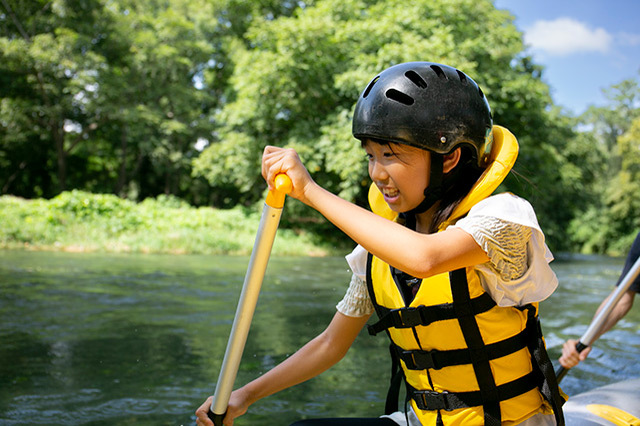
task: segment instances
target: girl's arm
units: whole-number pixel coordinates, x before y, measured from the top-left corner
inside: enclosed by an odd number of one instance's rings
[[[451,229],[433,234],[424,234],[413,231],[397,223],[388,220],[338,197],[316,185],[307,195],[309,205],[318,211],[368,251],[393,266],[415,277],[424,278],[441,273],[486,262],[490,259],[471,235],[460,229]]]
[[[486,262],[490,259],[482,248],[478,245],[471,235],[460,229],[450,229],[434,234],[422,234],[390,221],[343,199],[329,192],[315,183],[306,170],[294,150],[271,147],[266,147],[263,157],[263,175],[271,188],[276,174],[285,172],[293,181],[293,190],[290,195],[315,209],[372,254],[393,266],[415,277],[424,278],[441,273]]]
[[[328,326],[323,332],[304,346],[294,354],[270,371],[239,389],[233,392],[230,398],[227,414],[224,420],[224,426],[233,425],[233,419],[245,413],[249,406],[260,399],[305,381],[318,375],[332,366],[342,359],[369,318],[369,316],[359,317],[349,317],[337,312]],[[211,405],[211,396],[196,412],[198,425],[214,426],[206,415]]]

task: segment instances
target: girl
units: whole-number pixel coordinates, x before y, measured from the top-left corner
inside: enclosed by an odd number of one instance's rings
[[[273,370],[232,393],[224,423],[228,426],[257,400],[314,377],[340,361],[375,310],[379,320],[368,327],[371,335],[384,331],[389,335],[398,378],[406,382],[407,396],[404,413],[397,411],[397,391],[390,389],[385,417],[370,419],[323,419],[298,422],[294,425],[470,425],[563,424],[560,392],[545,348],[537,317],[537,303],[552,294],[558,282],[548,264],[552,259],[530,203],[511,194],[490,195],[505,178],[517,157],[517,141],[506,129],[493,125],[488,102],[475,82],[460,71],[445,65],[423,62],[395,65],[374,78],[360,96],[353,117],[353,135],[361,141],[368,158],[368,171],[373,182],[369,195],[372,213],[338,197],[315,184],[294,150],[270,147],[264,149],[262,172],[271,189],[276,174],[286,173],[294,183],[291,195],[318,211],[359,244],[346,259],[354,273],[348,290],[326,330]],[[198,425],[213,425],[207,418],[211,397],[196,412]]]

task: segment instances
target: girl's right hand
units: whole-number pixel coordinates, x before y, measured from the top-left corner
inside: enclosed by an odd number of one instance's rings
[[[290,148],[283,148],[272,146],[266,146],[263,153],[262,162],[262,174],[271,190],[275,188],[274,181],[277,174],[286,173],[291,180],[293,185],[291,193],[289,195],[305,203],[308,203],[306,195],[309,188],[315,184],[309,173],[303,164],[295,150]]]
[[[226,414],[223,420],[223,426],[232,426],[234,423],[234,419],[246,413],[247,410],[250,404],[247,400],[246,396],[242,389],[237,390],[232,392]],[[214,426],[212,421],[209,419],[208,414],[213,400],[213,396],[210,396],[196,411],[196,426]]]
[[[209,419],[208,414],[210,410],[211,405],[213,401],[213,396],[211,396],[195,411],[196,419],[196,426],[213,426],[213,422]]]

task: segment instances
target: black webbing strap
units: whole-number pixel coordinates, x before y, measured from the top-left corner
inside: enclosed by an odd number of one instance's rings
[[[416,215],[423,213],[430,209],[434,204],[442,199],[443,185],[444,176],[443,172],[444,156],[433,152],[431,154],[431,161],[429,182],[428,186],[424,190],[424,199],[418,206],[413,209],[401,214],[405,221],[405,226],[410,229],[416,230]]]
[[[562,405],[566,402],[560,393],[560,389],[557,380],[552,363],[550,360],[543,340],[541,327],[539,319],[534,309],[528,309],[527,329],[534,333],[529,340],[529,350],[532,356],[533,372],[538,375],[538,379],[541,383],[539,387],[541,393],[545,399],[551,406],[558,426],[564,426],[565,422],[562,409]]]
[[[451,290],[458,314],[458,321],[466,343],[472,354],[472,364],[479,388],[484,414],[484,421],[486,426],[501,426],[500,398],[482,336],[475,317],[469,314],[472,309],[465,268],[449,272]]]
[[[415,208],[405,213],[407,217],[407,223],[411,225],[409,228],[415,230],[415,215],[423,213],[430,209],[436,202],[442,199],[442,195],[443,179],[444,157],[445,156],[431,152],[431,157],[430,174],[428,187],[424,191],[424,200]]]
[[[392,342],[389,347],[392,362],[391,369],[390,385],[387,393],[385,405],[385,414],[388,415],[400,410],[399,409],[399,399],[401,384],[404,377],[403,371],[400,365],[397,353],[394,348],[395,346]]]
[[[385,414],[391,414],[398,411],[398,403],[401,384],[404,377],[404,372],[401,367],[396,351],[394,349],[394,345],[392,340],[389,336],[391,342],[389,348],[391,356],[391,371],[390,384],[385,403]],[[378,316],[382,316],[384,313],[383,308],[377,303],[371,275],[371,264],[373,260],[371,253],[368,253],[367,260],[367,264],[366,268],[367,272],[366,281],[369,294]]]
[[[370,335],[374,335],[389,328],[409,328],[417,326],[425,326],[437,321],[457,318],[462,310],[468,306],[471,308],[464,314],[472,316],[489,310],[496,305],[488,293],[483,293],[482,295],[470,300],[462,306],[456,306],[456,302],[429,306],[408,307],[395,309],[386,309],[382,307],[378,308],[379,321],[367,327]]]
[[[373,280],[371,274],[372,264],[373,260],[373,256],[371,253],[367,253],[366,274],[366,282],[369,295],[371,299],[372,303],[379,318],[383,317],[389,310],[388,308],[384,308],[377,302],[376,297],[375,291],[373,287]]]
[[[439,369],[456,365],[471,364],[473,355],[471,350],[467,348],[451,350],[433,350],[429,351],[413,350],[404,350],[396,345],[397,355],[405,364],[408,369],[413,370]],[[519,333],[507,339],[486,345],[485,347],[489,360],[497,359],[516,352],[524,348],[529,346],[528,338],[530,333],[525,329]]]
[[[416,403],[417,407],[422,410],[441,410],[450,411],[462,408],[481,406],[485,405],[485,400],[481,391],[457,392],[440,392],[424,390],[418,390],[407,384],[407,392]],[[532,372],[513,381],[497,386],[496,391],[497,401],[504,401],[515,397],[537,388],[539,384],[535,373]]]

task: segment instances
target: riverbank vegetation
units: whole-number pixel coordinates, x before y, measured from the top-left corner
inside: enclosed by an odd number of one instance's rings
[[[364,205],[368,185],[364,157],[350,130],[351,113],[360,92],[377,72],[401,61],[428,60],[451,64],[468,73],[479,83],[490,102],[495,123],[511,129],[521,145],[514,173],[501,188],[527,198],[533,205],[553,251],[624,254],[640,227],[640,85],[635,77],[605,89],[607,104],[590,107],[578,117],[554,104],[543,68],[534,61],[508,11],[497,9],[491,0],[319,0],[301,1],[173,0],[165,3],[152,0],[2,0],[0,6],[0,193],[3,197],[3,246],[75,247],[96,250],[200,252],[246,252],[234,236],[255,228],[264,192],[259,162],[265,144],[296,147],[316,181],[345,198]],[[295,223],[284,223],[284,237],[313,245],[295,252],[321,252],[341,238],[309,210],[293,203]],[[215,222],[226,223],[231,232],[213,226]]]
[[[137,203],[109,194],[94,194],[75,190],[62,193],[50,200],[41,199],[29,200],[11,196],[0,196],[0,249],[48,250],[82,252],[115,252],[197,254],[228,254],[247,255],[251,253],[260,219],[259,209],[238,207],[225,210],[218,210],[207,207],[194,207],[172,196],[160,196]],[[327,239],[320,239],[317,234],[290,225],[288,229],[279,229],[274,243],[273,255],[315,255],[319,256],[340,254],[348,249],[345,245],[333,244]]]

